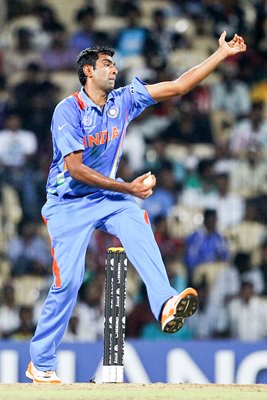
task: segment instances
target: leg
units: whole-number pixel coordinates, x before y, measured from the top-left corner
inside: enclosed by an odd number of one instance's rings
[[[94,226],[88,219],[87,214],[90,215],[82,202],[77,202],[73,205],[70,203],[54,203],[48,202],[43,209],[43,214],[47,222],[48,229],[52,243],[52,253],[54,257],[53,265],[54,283],[50,290],[42,311],[35,334],[31,342],[30,348],[31,358],[34,365],[39,371],[55,370],[56,366],[56,350],[63,337],[76,302],[78,291],[83,279],[86,249]]]
[[[141,278],[144,282],[146,286],[150,304],[153,313],[158,320],[162,307],[165,301],[177,293],[170,285],[160,252],[154,237],[146,212],[142,210],[132,201],[124,200],[123,207],[121,203],[120,212],[111,215],[105,223],[103,227],[106,231],[116,236],[120,239],[128,257],[131,262],[137,270]]]

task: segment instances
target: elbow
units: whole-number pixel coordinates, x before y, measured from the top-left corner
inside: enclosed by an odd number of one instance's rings
[[[188,94],[191,90],[193,88],[189,87],[187,86],[189,85],[181,85],[179,88],[179,95],[183,96],[184,95]]]
[[[189,90],[183,89],[185,90],[181,90],[179,93],[180,96],[183,96],[189,93],[191,91]]]
[[[184,81],[176,81],[176,88],[175,86],[176,95],[178,95],[182,96],[187,94],[191,91],[193,87],[186,81],[182,80]]]

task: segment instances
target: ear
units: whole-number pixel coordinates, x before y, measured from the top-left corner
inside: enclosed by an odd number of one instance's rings
[[[86,77],[92,78],[93,74],[92,76],[93,66],[86,64],[88,65],[84,65],[83,70],[84,73]]]

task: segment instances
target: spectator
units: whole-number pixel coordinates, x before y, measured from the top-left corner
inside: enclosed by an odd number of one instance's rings
[[[109,3],[109,8],[108,6],[109,12],[113,15],[115,15],[121,17],[126,17],[127,15],[129,4],[131,5],[132,4],[136,6],[139,6],[140,4],[140,0],[110,0]]]
[[[12,330],[5,335],[5,339],[6,338],[17,340],[30,340],[35,331],[35,326],[33,320],[33,311],[32,307],[26,306],[22,306],[19,311],[19,317],[20,321],[19,325],[16,329]]]
[[[43,76],[41,80],[39,81],[38,86],[32,95],[30,99],[30,103],[31,109],[26,115],[24,113],[24,120],[23,120],[25,128],[35,132],[38,140],[39,149],[47,151],[47,147],[51,144],[48,135],[50,131],[50,121],[53,111],[55,105],[59,99],[60,89],[57,84],[50,80],[49,76]]]
[[[144,284],[142,284],[139,292],[137,301],[134,307],[127,317],[126,324],[126,337],[136,338],[141,337],[142,333],[142,329],[147,325],[145,324],[154,323],[154,319],[148,301],[147,296],[146,289]]]
[[[19,114],[24,122],[24,126],[29,115],[32,111],[33,105],[33,99],[35,95],[36,91],[40,90],[41,83],[40,80],[40,66],[35,63],[31,63],[27,65],[25,73],[25,77],[14,86],[13,93],[14,101],[15,99],[16,108]]]
[[[259,143],[251,143],[248,147],[244,152],[244,157],[237,161],[233,168],[231,172],[231,188],[232,192],[237,193],[247,198],[252,197],[256,197],[262,195],[267,194],[267,169],[266,162],[263,156],[261,147]]]
[[[241,121],[236,123],[233,128],[231,135],[231,142],[230,147],[232,151],[237,157],[243,155],[247,148],[251,147],[249,146],[259,145],[263,151],[267,151],[267,122],[264,116],[264,103],[258,102],[253,104],[251,113],[247,118]]]
[[[200,160],[196,169],[193,168],[189,173],[185,180],[184,184],[184,188],[181,194],[180,199],[180,203],[184,206],[199,209],[212,208],[216,208],[216,204],[217,198],[216,188],[214,180],[214,160],[210,159],[204,159]]]
[[[22,129],[22,122],[20,117],[16,111],[9,111],[7,118],[6,117],[5,129],[0,131],[0,164],[2,167],[2,174],[3,180],[16,189],[20,197],[22,209],[24,210],[24,205],[27,206],[24,201],[27,196],[25,189],[28,184],[25,180],[25,172],[27,164],[34,155],[36,154],[38,145],[36,136],[33,132]]]
[[[242,281],[250,282],[253,286],[254,292],[258,295],[262,293],[263,289],[263,282],[261,273],[259,269],[252,266],[250,253],[238,252],[235,256],[232,264],[218,272],[215,280],[210,288],[207,304],[207,310],[211,323],[213,334],[219,336],[223,336],[227,334],[227,319],[226,306],[231,300],[237,296],[240,291]]]
[[[71,35],[70,40],[70,47],[74,49],[78,55],[85,48],[104,45],[108,40],[107,35],[104,33],[95,31],[95,18],[96,16],[94,8],[90,6],[86,6],[78,10],[76,17],[76,21],[79,25],[79,28]]]
[[[78,329],[80,321],[78,316],[74,313],[73,314],[70,319],[67,330],[65,333],[63,340],[65,342],[73,342],[78,341],[80,340],[79,335]]]
[[[254,288],[252,282],[243,281],[241,285],[240,292],[238,297],[230,301],[227,308],[229,321],[229,329],[231,337],[246,341],[253,341],[266,339],[267,335],[267,302],[255,294]]]
[[[0,74],[0,130],[4,128],[5,121],[8,110],[9,105],[10,101],[10,96],[7,89],[7,84],[5,76]]]
[[[5,129],[0,131],[0,164],[7,168],[21,169],[25,164],[28,157],[33,155],[37,150],[37,140],[35,135],[33,132],[27,131],[22,129],[22,122],[20,117],[15,110],[9,112],[7,118],[6,117]]]
[[[230,36],[238,32],[245,33],[246,29],[245,17],[244,10],[242,6],[242,2],[239,0],[225,0],[218,2],[210,1],[206,2],[206,10],[213,21],[213,32],[216,38],[219,32],[226,30]]]
[[[243,117],[248,115],[251,109],[250,94],[248,85],[238,79],[238,65],[232,61],[227,61],[223,63],[220,69],[221,77],[220,81],[215,83],[211,88],[211,106],[213,111],[225,112],[228,113],[236,118],[239,117]]]
[[[52,72],[61,71],[74,71],[73,67],[77,54],[76,50],[70,47],[68,43],[67,34],[66,30],[62,27],[58,27],[52,34],[50,46],[43,50],[41,55],[42,61],[42,67],[47,71],[54,71]]]
[[[173,114],[168,125],[159,135],[161,139],[169,142],[183,145],[199,143],[211,143],[212,141],[211,132],[209,124],[207,121],[205,122],[201,115],[193,110],[193,106],[185,106],[185,101],[183,101],[184,107],[181,103],[179,113],[176,109]],[[205,126],[202,124],[205,123]]]
[[[245,213],[243,218],[238,224],[231,227],[227,229],[224,233],[227,237],[230,249],[232,254],[236,254],[238,252],[247,252],[251,253],[253,264],[255,264],[255,262],[258,258],[259,249],[259,245],[262,241],[266,233],[266,226],[263,220],[260,208],[257,201],[253,199],[246,201],[245,209]]]
[[[28,64],[33,62],[38,64],[40,60],[40,53],[34,46],[33,40],[33,36],[30,30],[26,28],[19,28],[15,33],[15,41],[14,46],[6,50],[4,54],[4,69],[5,75],[9,78],[17,72],[23,72]]]
[[[153,10],[152,17],[152,25],[146,44],[146,51],[148,52],[148,56],[157,58],[158,60],[153,63],[155,65],[160,62],[167,61],[170,53],[174,49],[179,46],[181,39],[177,33],[173,30],[168,27],[168,17],[165,9],[161,8]]]
[[[222,231],[228,228],[237,224],[242,220],[244,213],[245,206],[244,199],[238,194],[234,193],[229,190],[229,173],[217,173],[215,177],[216,184],[218,192],[217,196],[215,209],[217,210],[218,222],[218,228]]]
[[[161,116],[156,115],[152,108],[147,108],[139,117],[130,124],[125,138],[124,151],[128,156],[130,165],[134,171],[139,171],[143,169],[147,157],[147,163],[146,167],[147,169],[158,167],[162,158],[165,158],[164,151],[166,144],[163,140],[157,136],[161,130],[163,130],[169,123],[169,117],[165,115]]]
[[[12,185],[6,182],[6,178],[4,176],[4,171],[1,171],[0,176],[0,253],[6,251],[7,242],[17,231],[17,227],[22,218],[22,212],[21,203],[17,192]]]
[[[170,257],[170,256],[179,258],[180,255],[183,249],[183,242],[181,239],[172,237],[170,235],[168,227],[168,221],[166,215],[157,215],[154,220],[154,225],[153,230],[156,241],[160,249],[161,253],[163,257]]]
[[[195,285],[197,291],[199,295],[199,304],[198,311],[188,322],[191,329],[193,333],[193,338],[199,340],[207,339],[212,337],[214,333],[213,319],[213,315],[210,315],[210,308],[208,308],[209,288],[207,283],[204,277],[201,282],[197,285]]]
[[[182,252],[180,249],[180,254],[177,254],[177,251],[172,254],[165,257],[164,258],[164,262],[166,266],[167,273],[172,286],[178,291],[176,292],[182,292],[188,285],[188,279],[186,271],[184,265],[182,261]]]
[[[19,309],[15,302],[15,294],[14,287],[10,284],[6,284],[2,290],[2,296],[0,308],[0,336],[5,337],[7,333],[14,330],[18,328],[19,324]]]
[[[266,297],[267,297],[267,240],[265,239],[262,243],[260,247],[260,252],[259,269],[262,275],[263,285],[263,290],[261,294]]]
[[[142,208],[148,211],[149,218],[152,224],[157,216],[161,215],[167,216],[171,210],[175,203],[176,199],[175,194],[176,184],[172,164],[166,161],[161,165],[161,168],[157,175],[157,185],[153,193],[149,198],[145,199],[142,203]]]
[[[28,222],[27,223],[23,222],[20,227],[18,234],[9,240],[7,247],[7,252],[12,264],[12,275],[14,276],[26,274],[45,276],[49,274],[50,272],[51,259],[49,243],[44,240],[38,232],[38,227],[36,223]]]
[[[103,335],[103,322],[104,318],[103,311],[103,304],[104,286],[103,288],[104,279],[103,274],[98,273],[92,281],[84,285],[81,289],[81,295],[80,293],[81,300],[77,303],[73,317],[74,317],[69,328],[69,333],[71,332],[77,336],[80,341],[94,341],[100,339]],[[74,318],[77,317],[77,320]]]
[[[149,32],[146,28],[142,26],[140,21],[142,16],[140,8],[132,3],[128,3],[126,7],[127,7],[126,15],[127,21],[127,26],[120,31],[115,41],[116,54],[118,59],[124,59],[127,57],[143,56],[145,51],[145,45],[148,38]]]
[[[54,8],[52,8],[45,4],[40,4],[36,6],[35,6],[33,10],[33,11],[37,17],[38,17],[42,27],[43,31],[50,35],[59,29],[62,29],[63,27],[62,23],[59,21],[53,9]]]
[[[215,210],[207,209],[204,212],[204,218],[202,226],[191,234],[186,238],[185,257],[185,264],[188,270],[189,276],[191,276],[194,270],[200,265],[206,263],[210,263],[220,261],[225,262],[229,260],[229,252],[226,240],[217,229],[217,214]]]
[[[258,0],[255,5],[256,17],[254,28],[255,29],[254,44],[257,50],[266,49],[266,29],[267,7],[266,0]]]

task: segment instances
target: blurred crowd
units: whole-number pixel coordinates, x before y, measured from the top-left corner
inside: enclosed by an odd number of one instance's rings
[[[179,291],[192,284],[200,294],[200,308],[177,335],[163,335],[150,310],[145,288],[131,265],[128,269],[127,318],[127,337],[176,340],[216,338],[237,338],[243,340],[267,339],[267,75],[267,0],[164,0],[82,0],[73,2],[26,0],[0,0],[1,15],[0,46],[0,334],[2,338],[31,339],[43,301],[52,282],[50,244],[46,229],[41,219],[40,210],[46,199],[45,186],[52,155],[50,127],[52,113],[58,101],[80,89],[75,68],[75,59],[83,48],[98,45],[107,45],[116,49],[116,61],[119,71],[117,86],[127,85],[135,75],[149,83],[174,79],[187,69],[202,61],[217,48],[219,35],[226,29],[228,41],[236,32],[243,36],[247,45],[247,52],[227,60],[209,77],[188,95],[160,103],[148,109],[129,126],[118,176],[130,181],[143,172],[150,171],[157,176],[157,185],[152,196],[144,201],[137,200],[148,213],[172,285]],[[87,250],[85,274],[78,301],[65,336],[66,341],[99,340],[103,335],[104,274],[105,254],[107,247],[120,245],[118,239],[96,230]]]

